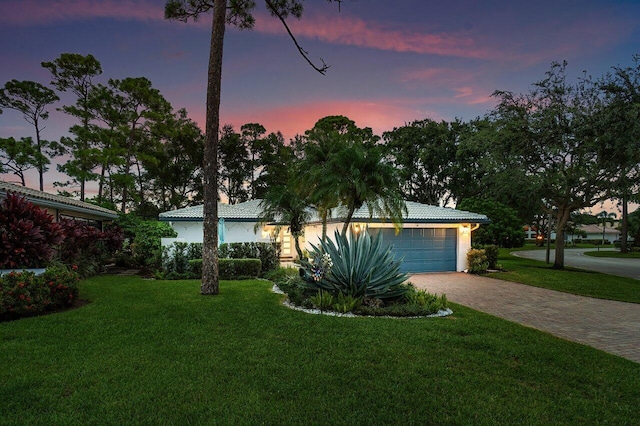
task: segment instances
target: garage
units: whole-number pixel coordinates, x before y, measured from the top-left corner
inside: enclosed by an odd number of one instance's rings
[[[369,228],[369,232],[373,237],[381,233],[385,245],[393,245],[393,249],[396,259],[404,258],[401,267],[401,271],[411,273],[457,271],[457,240],[458,228],[415,228],[403,229],[396,235],[395,229],[383,228]]]

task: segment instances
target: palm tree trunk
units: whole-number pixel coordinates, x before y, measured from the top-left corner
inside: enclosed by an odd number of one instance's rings
[[[303,257],[303,253],[300,246],[299,239],[299,235],[297,234],[295,235],[294,236],[294,245],[299,259],[302,259]]]
[[[327,223],[328,209],[322,209],[322,235],[321,240],[323,244],[326,240],[327,232]]]
[[[353,215],[355,211],[355,206],[350,206],[349,211],[344,223],[341,234],[345,237],[346,237],[346,233],[347,231]]]

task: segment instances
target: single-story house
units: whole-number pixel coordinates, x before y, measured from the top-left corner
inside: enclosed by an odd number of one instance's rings
[[[466,254],[471,246],[471,232],[481,224],[489,223],[489,219],[484,215],[454,209],[428,205],[412,202],[406,202],[408,213],[404,216],[402,229],[397,233],[393,224],[376,216],[371,217],[366,207],[356,210],[351,222],[351,232],[359,232],[365,229],[372,235],[382,234],[385,242],[392,245],[397,258],[403,258],[402,270],[414,273],[423,272],[463,271],[467,268]],[[276,241],[281,243],[282,260],[292,260],[296,255],[292,236],[285,227],[274,224],[259,225],[258,221],[261,211],[260,200],[253,200],[234,205],[218,203],[220,242],[263,242]],[[165,239],[162,244],[167,244],[173,241],[194,242],[203,242],[203,206],[199,205],[161,213],[158,219],[169,223],[178,234],[178,239]],[[319,218],[314,218],[305,226],[304,235],[300,243],[303,248],[311,249],[311,244],[317,245],[321,239],[322,225]],[[330,239],[336,230],[340,230],[343,226],[342,211],[335,209],[327,225],[327,234]]]
[[[6,182],[0,180],[0,200],[3,200],[8,192],[14,192],[24,197],[30,202],[39,207],[48,211],[54,218],[57,221],[63,218],[86,222],[96,227],[101,230],[104,230],[104,225],[111,222],[118,217],[117,213],[111,210],[95,205],[70,198],[65,196],[53,194]]]
[[[578,230],[583,232],[586,234],[586,238],[582,236],[581,233],[575,232],[572,234],[567,235],[567,241],[571,242],[576,239],[598,240],[602,241],[603,237],[603,228],[601,225],[592,224],[588,225],[581,225],[577,227]],[[612,243],[615,241],[620,239],[621,235],[620,231],[616,228],[609,226],[605,226],[604,231],[604,240]]]

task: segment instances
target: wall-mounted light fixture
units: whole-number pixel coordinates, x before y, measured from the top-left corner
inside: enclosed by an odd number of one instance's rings
[[[461,226],[461,232],[463,235],[467,235],[470,234],[470,226],[469,224],[465,224]]]
[[[366,224],[362,223],[356,223],[352,224],[352,232],[356,235],[357,235],[366,230]]]

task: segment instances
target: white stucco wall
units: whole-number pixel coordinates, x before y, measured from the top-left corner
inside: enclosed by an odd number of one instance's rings
[[[241,242],[270,242],[268,235],[263,236],[261,227],[254,232],[254,228],[255,222],[235,222],[225,221],[225,230],[224,243]],[[171,227],[178,233],[178,237],[171,239],[163,239],[163,245],[169,245],[175,241],[180,241],[190,243],[194,242],[203,243],[203,221],[176,221],[170,223]]]
[[[225,221],[225,236],[224,241],[225,243],[240,242],[270,242],[268,235],[264,237],[262,235],[262,227],[257,228],[254,232],[255,222],[233,222]]]
[[[311,244],[317,246],[320,244],[322,233],[322,225],[320,224],[318,225],[309,225],[305,226],[304,234],[305,238],[305,243],[304,248],[311,251]],[[342,227],[342,224],[336,223],[327,224],[327,237],[333,239],[336,230],[341,231]]]

